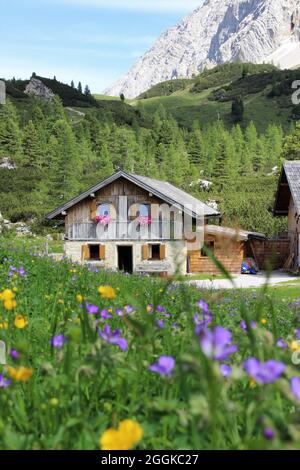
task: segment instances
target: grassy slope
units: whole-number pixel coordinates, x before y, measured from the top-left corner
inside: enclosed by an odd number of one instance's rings
[[[208,97],[212,89],[196,94],[192,94],[187,91],[177,92],[170,96],[150,98],[142,101],[144,108],[152,114],[162,104],[174,117],[183,127],[190,127],[194,120],[198,120],[202,126],[220,119],[228,125],[232,124],[231,115],[231,102],[221,102],[209,101]],[[244,100],[245,108],[244,126],[253,120],[259,131],[263,131],[268,124],[278,124],[288,128],[292,106],[279,99],[269,99],[262,92],[248,97]],[[139,101],[135,100],[132,105],[136,105]]]
[[[291,100],[292,88],[288,87],[291,92],[280,96],[270,97],[268,96],[272,88],[272,81],[281,84],[292,80],[291,76],[287,78],[285,71],[271,70],[264,70],[265,66],[257,66],[244,77],[238,76],[235,65],[229,73],[225,66],[219,68],[220,72],[205,72],[192,82],[191,80],[181,81],[179,90],[172,93],[166,90],[165,84],[157,85],[139,98],[131,102],[132,106],[142,105],[145,110],[153,113],[161,104],[167,109],[181,125],[189,128],[196,119],[203,125],[221,118],[229,127],[232,123],[231,112],[232,96],[243,96],[245,107],[245,113],[242,125],[246,126],[251,120],[255,123],[259,131],[264,131],[269,124],[281,125],[285,128],[289,127],[293,106]],[[225,90],[226,100],[216,100],[217,90]],[[293,71],[300,76],[300,72]],[[225,72],[222,79],[223,68]]]

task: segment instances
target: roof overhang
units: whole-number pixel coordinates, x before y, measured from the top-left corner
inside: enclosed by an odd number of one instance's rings
[[[124,178],[152,194],[167,203],[175,207],[193,217],[198,218],[199,216],[197,213],[181,204],[167,195],[148,184],[141,181],[133,175],[122,171],[120,171],[102,181],[65,203],[46,215],[46,220],[52,220],[66,215],[66,211],[86,198],[93,197],[95,193],[120,178]],[[211,213],[206,213],[205,218],[216,217],[220,217],[220,213],[211,208]]]
[[[263,240],[267,238],[263,233],[251,232],[243,230],[222,226],[212,225],[205,225],[205,233],[216,236],[224,238],[228,238],[240,241],[247,241],[251,239],[261,239]]]

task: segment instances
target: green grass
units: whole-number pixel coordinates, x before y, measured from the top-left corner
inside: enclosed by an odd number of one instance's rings
[[[290,376],[299,376],[299,369],[291,364],[291,351],[276,348],[276,341],[280,336],[289,342],[293,341],[295,328],[299,326],[297,308],[289,304],[295,292],[284,291],[286,298],[262,291],[202,292],[181,283],[175,284],[159,278],[123,275],[106,272],[89,272],[83,267],[63,261],[56,263],[46,257],[39,256],[32,243],[18,241],[16,245],[6,240],[0,239],[0,290],[16,288],[15,299],[17,304],[14,310],[7,310],[0,300],[0,324],[8,326],[0,330],[0,339],[6,342],[8,352],[13,349],[18,351],[19,357],[16,361],[8,354],[8,366],[16,368],[23,366],[31,369],[34,375],[24,383],[13,378],[9,388],[0,388],[0,449],[99,449],[99,437],[110,427],[116,427],[123,419],[131,419],[139,423],[145,433],[137,445],[138,449],[298,449],[299,445],[300,404],[294,399],[289,390]],[[201,312],[196,303],[201,298],[207,302],[213,315],[213,322],[208,329],[219,325],[230,330],[239,350],[225,361],[232,366],[232,376],[226,379],[220,373],[219,362],[205,355],[195,331],[194,315]],[[263,361],[272,358],[286,363],[286,370],[280,379],[269,385],[249,386],[250,379],[242,367],[248,357],[256,357]],[[103,330],[105,324],[109,324],[113,330],[120,329],[129,346],[124,351],[99,337],[97,329]],[[163,355],[173,356],[176,362],[172,375],[168,379],[147,369]],[[113,318],[105,319],[87,313],[85,302],[96,305]],[[65,334],[67,341],[61,349],[52,348],[50,343],[52,335]],[[97,289],[101,286],[109,285],[115,290],[116,298],[102,298]],[[246,321],[256,320],[258,327],[248,333],[239,328],[242,319]],[[15,318],[19,313],[26,318],[29,324],[23,329],[15,327]],[[13,266],[26,269],[26,276],[8,276]],[[272,426],[276,436],[272,441],[264,439],[264,428]],[[1,366],[1,372],[6,377],[12,374],[12,370]],[[124,309],[130,304],[135,310],[130,313]],[[153,306],[153,313],[146,312],[149,304]],[[163,319],[163,328],[156,323]],[[84,297],[84,301],[77,298],[78,293]]]
[[[300,283],[294,283],[293,281],[292,285],[286,284],[288,285],[282,285],[282,284],[275,286],[272,287],[271,294],[272,298],[276,300],[281,300],[285,301],[286,300],[288,301],[300,298]]]
[[[153,114],[161,103],[173,117],[184,127],[191,127],[194,121],[198,121],[202,127],[219,119],[224,121],[225,125],[230,127],[232,125],[231,110],[231,102],[210,101],[208,98],[213,89],[209,89],[197,94],[192,94],[188,90],[175,93],[173,95],[164,97],[157,97],[139,101],[137,100],[133,101],[131,105],[136,105],[140,102],[145,110]],[[266,127],[271,124],[283,125],[286,130],[290,125],[289,119],[292,111],[292,104],[288,99],[272,98],[267,98],[264,92],[246,97],[244,102],[245,106],[245,113],[242,127],[246,127],[253,120],[259,132],[265,131]]]
[[[291,99],[291,82],[299,77],[299,71],[280,71],[270,65],[236,64],[225,64],[203,73],[193,80],[181,80],[170,82],[164,82],[155,86],[137,99],[130,102],[134,106],[140,103],[145,110],[153,114],[160,105],[164,106],[167,110],[182,126],[190,128],[195,120],[203,126],[214,122],[218,119],[223,120],[228,127],[232,126],[231,109],[232,99],[238,96],[244,97],[245,113],[241,126],[245,127],[253,120],[259,132],[263,132],[269,124],[282,125],[284,129],[288,129],[293,111]],[[218,96],[221,89],[224,99],[220,100]],[[268,96],[274,87],[276,94]],[[242,75],[243,67],[246,67],[247,73]]]
[[[115,97],[102,94],[93,94],[93,95],[96,100],[105,101],[120,101],[120,99],[119,97]]]
[[[46,253],[47,248],[49,254],[56,253],[64,253],[64,242],[59,239],[48,240],[44,237],[40,236],[30,237],[16,237],[12,234],[7,236],[4,238],[0,238],[0,250],[1,246],[12,247],[20,253],[29,253],[37,254]],[[55,233],[52,238],[59,236]]]
[[[225,279],[225,276],[221,275],[217,275],[209,273],[199,273],[197,274],[192,274],[185,276],[184,277],[185,280],[208,280],[212,281],[218,279],[218,280],[223,279]]]

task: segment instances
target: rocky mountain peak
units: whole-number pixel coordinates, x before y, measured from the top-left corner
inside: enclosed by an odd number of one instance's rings
[[[206,0],[202,6],[198,8],[175,26],[162,34],[152,47],[144,54],[126,75],[113,86],[105,91],[107,94],[116,96],[122,93],[129,98],[133,98],[160,82],[177,78],[191,78],[194,74],[198,74],[206,67],[211,67],[222,63],[240,60],[253,63],[272,62],[276,65],[286,68],[300,65],[300,13],[299,0]]]

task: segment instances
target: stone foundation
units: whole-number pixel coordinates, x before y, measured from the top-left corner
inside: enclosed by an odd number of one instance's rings
[[[69,241],[65,241],[65,255],[74,262],[94,264],[108,270],[118,270],[118,246],[132,246],[133,254],[133,272],[166,273],[170,275],[177,273],[183,275],[187,273],[187,250],[185,241],[171,241],[161,242],[165,247],[166,256],[164,260],[142,260],[142,249],[143,245],[154,243],[146,240],[134,242],[112,242],[106,241],[100,244],[105,246],[105,258],[103,261],[83,260],[82,251],[82,246],[87,244],[87,242]],[[95,241],[90,244],[97,244]]]

